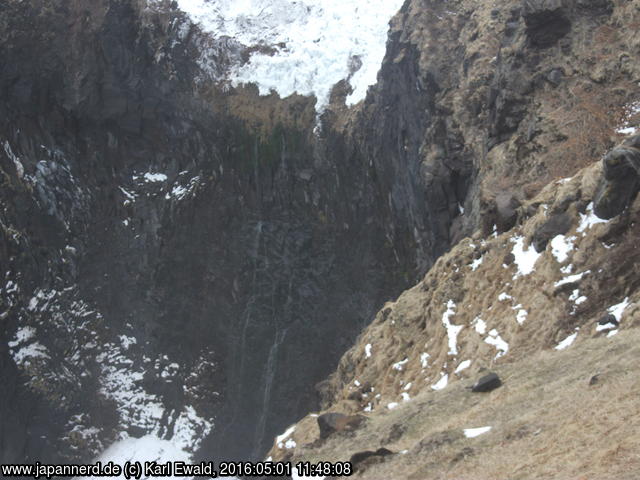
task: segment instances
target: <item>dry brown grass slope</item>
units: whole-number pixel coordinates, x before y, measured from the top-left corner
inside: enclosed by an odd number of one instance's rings
[[[297,448],[295,460],[347,460],[356,452],[376,449],[383,446],[397,453],[358,472],[353,478],[375,480],[523,480],[531,479],[578,480],[634,480],[640,477],[640,377],[638,370],[640,355],[640,329],[627,329],[612,338],[601,337],[582,342],[563,351],[547,350],[499,367],[497,371],[504,381],[504,387],[487,394],[473,394],[466,388],[471,381],[458,382],[443,391],[426,391],[395,409],[371,417],[364,427],[356,431],[337,434],[320,446],[314,444]],[[475,438],[465,438],[463,429],[491,426],[490,432]],[[310,433],[316,427],[309,417],[306,421]],[[590,382],[597,374],[597,383]]]
[[[640,345],[640,294],[637,268],[640,252],[637,241],[640,225],[640,198],[621,215],[605,222],[592,215],[592,200],[602,168],[596,163],[567,180],[552,183],[519,211],[519,223],[513,230],[485,238],[464,239],[440,259],[420,283],[386,305],[342,359],[336,372],[321,386],[325,411],[367,416],[364,426],[319,442],[316,417],[310,415],[298,423],[291,439],[297,444],[292,450],[275,445],[270,455],[276,460],[349,460],[354,453],[385,447],[397,453],[393,456],[368,460],[369,465],[354,478],[382,480],[495,480],[556,479],[595,480],[640,478]],[[466,389],[474,379],[490,369],[498,372],[506,385],[487,395],[472,394]],[[550,222],[560,216],[565,220],[564,234],[555,236],[538,255],[532,246]],[[619,304],[616,314],[620,323],[617,335],[597,330],[597,323]],[[466,439],[462,429],[491,426],[491,432],[474,439]],[[555,350],[568,336],[575,340],[566,350]],[[436,391],[432,387],[447,374],[447,387]],[[496,349],[497,338],[509,345],[506,352]],[[530,259],[531,271],[522,272],[526,258]],[[588,384],[595,375],[598,382]]]

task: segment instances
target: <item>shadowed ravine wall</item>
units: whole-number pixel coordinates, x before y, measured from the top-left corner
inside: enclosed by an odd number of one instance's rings
[[[149,14],[128,0],[102,0],[94,2],[4,2],[0,7],[0,139],[11,147],[0,155],[2,174],[2,236],[0,247],[2,273],[19,284],[19,292],[3,291],[3,321],[0,333],[0,376],[5,384],[0,401],[0,461],[89,459],[101,447],[69,435],[74,416],[84,413],[99,430],[103,448],[124,428],[137,437],[146,432],[119,420],[115,404],[99,391],[100,346],[126,335],[137,340],[128,350],[134,368],[149,358],[171,358],[181,366],[169,381],[152,369],[141,380],[145,390],[158,396],[169,411],[189,400],[200,416],[214,420],[213,433],[202,442],[199,455],[206,458],[257,458],[267,451],[275,434],[317,405],[316,383],[323,380],[380,306],[415,281],[448,246],[448,229],[470,173],[468,167],[443,174],[427,190],[419,172],[419,147],[431,114],[427,97],[404,98],[405,84],[415,84],[417,57],[409,45],[407,54],[382,71],[386,80],[366,101],[367,114],[347,128],[333,128],[330,115],[318,134],[308,99],[297,99],[269,127],[257,127],[234,113],[232,98],[242,92],[222,92],[198,82],[197,37],[176,43],[175,10]],[[17,369],[6,346],[24,324],[35,324],[57,370],[45,367]],[[58,292],[40,313],[28,306],[37,289]],[[166,183],[138,181],[144,171],[166,174]],[[92,307],[90,320],[74,312],[79,299]],[[171,195],[175,182],[189,188],[186,196]],[[172,419],[162,419],[165,435],[171,437]],[[389,46],[394,57],[404,46],[396,42]],[[82,334],[99,343],[89,350]]]

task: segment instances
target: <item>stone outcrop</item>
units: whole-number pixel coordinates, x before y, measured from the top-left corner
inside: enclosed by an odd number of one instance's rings
[[[492,391],[502,386],[502,382],[499,376],[495,373],[491,373],[482,377],[475,382],[471,388],[472,392],[477,392],[484,393]]]
[[[358,427],[366,418],[360,415],[352,415],[350,416],[338,413],[330,413],[321,414],[317,419],[321,439],[326,438],[332,434],[337,432],[341,432],[347,430],[352,430]]]
[[[639,177],[640,171],[640,136],[636,135],[626,140],[620,145],[607,154],[603,159],[603,178],[594,202],[595,212],[600,218],[609,219],[623,212],[631,203],[640,189],[640,181]]]

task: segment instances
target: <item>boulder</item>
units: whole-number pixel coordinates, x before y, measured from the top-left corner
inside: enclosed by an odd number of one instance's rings
[[[496,220],[498,231],[502,232],[510,230],[515,224],[517,220],[517,210],[521,204],[512,192],[502,192],[497,195],[495,200],[497,217]]]
[[[567,213],[560,213],[556,214],[552,214],[549,219],[537,227],[532,237],[532,244],[538,253],[544,252],[549,241],[558,235],[563,235],[568,232],[572,225],[572,217]]]
[[[640,172],[640,134],[626,140],[619,146],[610,151],[603,159],[603,175],[594,199],[594,212],[599,218],[609,219],[619,215],[633,200],[640,189],[640,180],[638,176]]]
[[[337,432],[352,430],[360,426],[366,417],[359,415],[353,415],[351,416],[340,413],[331,412],[320,415],[317,420],[320,431],[320,438],[324,439]]]
[[[490,373],[480,378],[471,388],[472,392],[479,393],[484,393],[492,391],[498,388],[502,385],[502,381],[496,373]]]
[[[565,12],[562,0],[524,0],[523,3],[522,15],[526,26],[526,34],[532,46],[539,48],[545,48],[553,46],[563,37],[571,31],[571,22]]]
[[[393,454],[393,452],[385,448],[380,448],[375,451],[366,451],[358,452],[352,455],[349,460],[353,467],[354,471],[363,470],[368,464],[381,462],[380,461],[385,457]]]
[[[618,326],[619,324],[618,320],[616,318],[613,314],[606,314],[599,320],[598,324],[603,326],[606,325],[611,325]]]

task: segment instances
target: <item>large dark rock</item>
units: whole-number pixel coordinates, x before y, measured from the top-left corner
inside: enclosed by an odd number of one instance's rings
[[[496,205],[496,213],[497,215],[495,223],[499,232],[504,232],[510,230],[515,224],[517,220],[517,210],[521,205],[519,201],[512,192],[500,192],[496,197],[495,201]]]
[[[502,381],[496,373],[490,373],[480,378],[471,388],[472,392],[480,393],[484,393],[492,391],[498,388],[502,385]]]
[[[615,315],[609,313],[605,315],[598,321],[598,325],[604,326],[605,325],[609,325],[618,326],[619,322],[615,316]]]
[[[522,12],[526,27],[526,33],[529,40],[534,47],[545,48],[552,46],[571,31],[571,22],[565,10],[563,0],[524,0]]]
[[[383,461],[384,457],[388,456],[393,455],[393,452],[383,447],[382,447],[374,451],[363,451],[355,453],[351,456],[349,461],[352,465],[355,471],[363,471],[369,466],[376,463]]]
[[[572,225],[572,218],[568,213],[564,212],[562,213],[551,214],[549,218],[543,223],[537,227],[532,237],[532,243],[537,252],[539,253],[544,251],[549,241],[558,235],[563,235],[568,232]]]
[[[633,200],[640,189],[640,134],[626,140],[619,146],[610,151],[602,160],[603,168],[603,175],[594,199],[594,212],[599,218],[609,219],[621,213]]]

